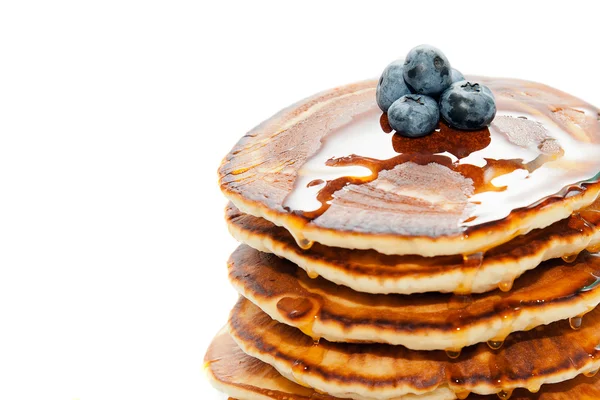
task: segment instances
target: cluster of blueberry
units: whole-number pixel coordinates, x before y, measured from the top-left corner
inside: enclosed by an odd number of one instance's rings
[[[412,49],[404,60],[396,60],[385,68],[377,86],[376,99],[380,108],[387,113],[390,126],[400,134],[409,137],[419,137],[432,133],[438,124],[441,115],[450,126],[465,130],[476,130],[487,126],[494,118],[496,111],[494,96],[486,86],[466,81],[464,76],[457,70],[452,68],[446,56],[437,48],[425,44]]]

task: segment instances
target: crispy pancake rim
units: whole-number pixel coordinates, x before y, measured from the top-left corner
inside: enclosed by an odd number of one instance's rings
[[[513,332],[522,331],[573,317],[573,325],[579,324],[582,316],[596,307],[600,301],[600,256],[584,252],[572,264],[559,259],[548,262],[521,277],[510,292],[497,291],[471,296],[455,296],[447,294],[431,293],[419,295],[377,295],[360,293],[347,288],[338,286],[321,278],[312,279],[290,262],[269,254],[259,252],[242,244],[229,258],[229,278],[235,289],[275,320],[299,329],[309,336],[337,342],[372,342],[402,345],[414,350],[456,350],[478,343],[492,341],[491,346],[497,347]]]
[[[474,257],[466,262],[462,256],[442,256],[431,258],[416,256],[404,256],[384,255],[371,250],[352,250],[315,244],[308,250],[301,250],[287,230],[261,218],[241,213],[231,202],[226,209],[226,221],[230,232],[235,239],[260,251],[272,253],[291,261],[310,274],[317,274],[336,284],[343,285],[361,292],[386,294],[390,293],[407,294],[429,292],[481,293],[495,289],[500,285],[512,282],[526,271],[534,268],[543,261],[567,255],[576,254],[588,247],[600,245],[600,205],[598,201],[577,215],[555,223],[544,229],[535,230],[487,252],[478,264]]]
[[[535,391],[545,384],[567,381],[582,373],[594,371],[600,368],[600,310],[590,311],[582,328],[577,331],[571,329],[566,320],[525,332],[519,332],[511,335],[501,350],[492,352],[485,343],[465,348],[457,359],[449,359],[444,351],[413,351],[400,346],[377,344],[351,344],[333,343],[322,340],[315,346],[313,339],[296,329],[275,321],[246,299],[241,298],[230,314],[229,331],[232,337],[244,352],[274,367],[285,377],[298,383],[338,397],[350,397],[354,399],[391,399],[408,394],[427,394],[441,387],[448,387],[456,393],[491,394],[521,388]]]
[[[205,356],[205,370],[211,384],[217,389],[239,400],[336,400],[340,398],[318,393],[312,389],[303,387],[288,380],[279,374],[273,367],[243,353],[226,331],[222,329],[213,340]],[[590,378],[580,375],[572,380],[558,384],[544,385],[538,393],[532,393],[524,389],[515,390],[510,399],[515,400],[595,400],[600,399],[600,374]],[[400,400],[451,400],[456,398],[453,392],[446,388],[440,388],[427,395],[419,396],[407,395]],[[494,394],[489,396],[469,395],[466,400],[497,400],[498,396]]]
[[[245,135],[225,158],[219,170],[221,190],[242,212],[266,219],[289,230],[299,240],[313,241],[330,246],[358,249],[373,249],[385,254],[416,254],[427,256],[458,254],[469,254],[492,248],[537,228],[542,228],[567,217],[577,210],[585,207],[594,202],[600,192],[600,182],[589,183],[586,189],[574,195],[515,210],[506,218],[470,228],[468,235],[460,234],[435,237],[419,235],[405,236],[394,234],[361,232],[352,229],[348,230],[331,229],[300,221],[298,216],[286,211],[283,206],[261,187],[259,191],[253,191],[253,182],[261,181],[261,185],[265,184],[261,178],[262,158],[272,156],[268,143],[286,132],[301,135],[293,129],[299,129],[308,118],[321,118],[327,109],[346,109],[352,106],[352,97],[368,96],[374,98],[376,81],[364,81],[326,91],[304,100],[280,112]],[[590,105],[565,93],[541,84],[517,80],[496,80],[505,86],[498,95],[522,99],[524,103],[533,99],[526,93],[531,92],[562,100],[562,104],[571,104],[597,110]],[[303,162],[310,154],[312,143],[299,143],[303,159],[286,161],[278,160],[278,168],[282,169]],[[256,160],[260,165],[246,165],[242,160],[243,156]],[[490,85],[491,78],[478,78]],[[265,157],[257,157],[256,150]],[[294,178],[293,171],[289,177]]]

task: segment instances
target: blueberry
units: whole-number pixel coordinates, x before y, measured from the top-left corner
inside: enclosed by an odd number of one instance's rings
[[[456,128],[466,130],[477,130],[489,125],[495,116],[496,112],[496,107],[494,97],[490,89],[483,85],[466,81],[461,81],[453,84],[442,95],[439,102],[441,115],[450,125]]]
[[[439,110],[437,102],[430,97],[423,95],[413,94],[403,96],[394,102],[390,107],[388,111],[388,120],[391,127],[403,136],[410,137],[418,137],[426,135],[432,132],[436,127],[439,121]]]
[[[463,74],[461,72],[454,68],[452,68],[451,71],[451,77],[452,83],[453,83],[465,80],[465,78]]]
[[[438,96],[451,85],[452,81],[451,74],[451,67],[449,62],[445,55],[438,49],[432,46],[426,45],[414,47],[407,55],[404,66],[404,79],[407,84],[413,93],[429,95],[434,97]]]
[[[410,91],[404,82],[403,71],[404,60],[396,60],[387,66],[384,70],[377,85],[376,96],[377,104],[383,112],[387,112],[392,103],[402,96],[410,93]]]

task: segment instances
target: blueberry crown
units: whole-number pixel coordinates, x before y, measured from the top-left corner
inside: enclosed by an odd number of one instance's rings
[[[387,114],[388,125],[399,134],[408,137],[418,137],[430,134],[437,128],[441,116],[446,123],[454,128],[462,130],[477,130],[487,128],[495,116],[496,107],[493,93],[485,86],[475,82],[467,81],[461,72],[451,67],[449,60],[439,49],[428,45],[421,45],[411,50],[404,60],[399,59],[388,65],[381,75],[377,86],[376,97],[377,103],[383,112]]]
[[[420,105],[424,105],[424,103],[421,95],[417,95],[411,94],[409,95],[407,95],[402,98],[401,97],[401,101],[406,102],[412,102],[416,103]]]
[[[481,92],[481,88],[479,84],[480,83],[475,83],[467,82],[461,85],[461,86],[465,91],[470,92]]]

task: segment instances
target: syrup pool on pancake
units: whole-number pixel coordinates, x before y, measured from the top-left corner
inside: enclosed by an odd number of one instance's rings
[[[422,165],[437,163],[460,173],[471,180],[472,189],[467,206],[444,203],[446,209],[462,213],[460,227],[466,230],[470,227],[505,218],[514,210],[538,204],[545,199],[555,196],[567,197],[585,189],[585,183],[597,180],[600,176],[600,138],[587,135],[582,126],[599,126],[598,114],[585,103],[567,106],[562,110],[559,96],[556,104],[518,101],[506,96],[496,96],[498,111],[494,120],[489,127],[478,131],[461,131],[441,123],[433,134],[420,138],[406,138],[391,132],[375,102],[369,111],[349,119],[345,125],[324,137],[319,150],[300,168],[294,189],[285,199],[284,207],[308,219],[314,219],[326,212],[332,198],[347,185],[371,182],[377,178],[379,172],[392,169],[398,165],[410,162]],[[394,190],[394,194],[410,197],[433,203],[438,203],[435,193],[404,189],[400,187],[381,188]],[[502,90],[502,80],[478,79],[494,90]],[[454,207],[465,207],[461,211]],[[573,115],[578,118],[563,117]]]

